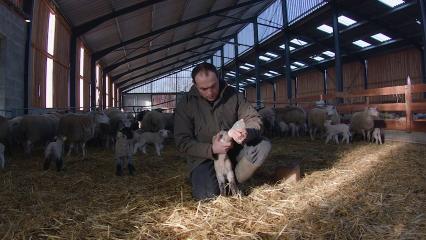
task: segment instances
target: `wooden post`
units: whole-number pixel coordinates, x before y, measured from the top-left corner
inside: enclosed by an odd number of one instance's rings
[[[405,97],[406,115],[406,128],[407,132],[411,132],[413,123],[411,106],[412,104],[412,99],[411,84],[411,80],[409,76],[407,78],[407,85],[405,85]]]

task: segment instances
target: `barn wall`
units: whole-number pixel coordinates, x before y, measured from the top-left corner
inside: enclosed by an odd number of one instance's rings
[[[24,76],[26,29],[26,24],[23,18],[17,14],[11,9],[5,5],[0,0],[0,115],[5,116],[10,116],[23,113],[24,101]],[[14,109],[19,109],[18,113]]]
[[[60,14],[56,13],[46,0],[41,0],[39,1],[35,1],[34,10],[32,38],[32,52],[33,56],[32,67],[32,75],[33,77],[31,90],[32,100],[32,107],[44,108],[46,105],[45,97],[46,85],[46,62],[48,57],[50,56],[47,51],[48,23],[50,12],[54,12],[56,16],[55,33],[55,46],[53,58],[53,107],[58,108],[67,108],[69,104],[69,56],[70,30],[68,25]]]

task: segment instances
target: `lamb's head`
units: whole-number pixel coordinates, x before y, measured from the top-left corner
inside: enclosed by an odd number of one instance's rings
[[[221,142],[231,142],[232,140],[233,139],[229,136],[227,131],[222,130],[222,132],[221,130],[218,134],[218,137]]]
[[[332,105],[330,105],[326,106],[327,117],[328,116],[332,116],[336,114],[337,114],[337,112],[336,107]]]
[[[158,132],[162,138],[167,138],[169,135],[169,131],[165,129],[160,129]]]
[[[377,118],[379,117],[379,112],[376,107],[369,107],[367,110],[369,116],[371,116]]]
[[[325,120],[324,122],[324,126],[330,126],[332,121],[330,120]]]

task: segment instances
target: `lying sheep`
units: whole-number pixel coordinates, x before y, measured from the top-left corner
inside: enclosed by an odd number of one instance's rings
[[[226,185],[226,181],[228,181],[229,185],[232,195],[235,195],[239,193],[239,190],[236,181],[234,172],[232,167],[232,163],[227,154],[218,154],[217,159],[214,160],[214,166],[219,187],[221,195],[226,195],[225,187]],[[220,142],[229,143],[234,140],[228,135],[228,132],[221,130],[217,135],[213,137],[213,141],[215,141],[215,137],[218,137]],[[235,123],[231,129],[241,128],[245,128],[245,124],[243,118]]]
[[[160,158],[161,154],[160,152],[164,147],[163,143],[165,139],[166,138],[167,138],[169,134],[169,130],[162,129],[157,132],[143,132],[139,130],[134,133],[136,133],[135,140],[134,153],[136,153],[141,147],[143,153],[146,154],[146,144],[154,144],[156,151],[157,154]]]
[[[367,108],[363,111],[354,113],[352,116],[351,121],[351,128],[352,132],[357,133],[362,135],[364,140],[370,141],[370,136],[369,132],[371,132],[374,128],[374,120],[378,118],[379,114],[377,108],[373,108],[369,107],[371,108]]]
[[[318,108],[320,107],[314,108],[308,112],[308,120],[309,132],[311,140],[314,140],[317,133],[318,130],[320,133],[325,131],[324,124],[325,120],[330,119],[332,123],[332,124],[336,124],[340,123],[340,118],[335,107],[333,106],[325,106],[327,107]]]
[[[324,126],[326,129],[327,136],[326,139],[325,143],[327,144],[329,141],[329,140],[333,138],[338,145],[339,143],[338,136],[341,135],[343,136],[342,142],[344,142],[346,139],[346,143],[349,144],[349,139],[351,135],[350,133],[349,126],[346,124],[337,124],[333,125],[331,124],[331,120],[326,120],[324,124]]]
[[[5,147],[1,142],[0,145],[0,165],[3,170],[5,167],[5,156],[4,158]]]
[[[46,148],[44,156],[45,160],[43,169],[45,170],[49,169],[50,165],[50,164],[53,160],[56,163],[57,171],[61,171],[63,164],[63,152],[64,142],[66,138],[67,137],[62,137],[60,136],[56,138],[56,141],[52,142],[49,143]]]
[[[124,161],[126,161],[128,166],[128,170],[130,175],[133,175],[135,170],[132,160],[133,150],[133,133],[130,128],[124,128],[118,132],[116,136],[115,149],[116,171],[116,175],[118,176],[122,176],[123,174],[123,167]]]

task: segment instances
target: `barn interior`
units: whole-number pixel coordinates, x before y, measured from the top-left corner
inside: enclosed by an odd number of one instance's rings
[[[426,165],[424,161],[426,137],[426,2],[422,0],[201,0],[95,0],[91,1],[49,0],[0,0],[0,155],[4,155],[0,172],[0,238],[5,239],[306,239],[423,239],[426,234]],[[27,144],[31,129],[42,132],[43,128],[32,122],[31,116],[52,115],[58,121],[68,114],[87,114],[103,112],[112,119],[111,113],[121,113],[139,128],[144,124],[140,113],[159,112],[172,118],[177,105],[194,85],[191,73],[195,66],[205,61],[217,67],[219,76],[259,112],[264,123],[264,134],[272,143],[272,149],[265,162],[249,181],[239,184],[242,193],[235,196],[220,196],[202,202],[193,198],[185,154],[177,150],[172,127],[159,157],[154,146],[148,145],[146,154],[139,152],[133,155],[135,173],[130,175],[126,168],[122,176],[117,176],[114,146],[100,128],[87,145],[87,155],[84,159],[79,148],[68,157],[69,141],[65,140],[63,168],[57,172],[55,166],[45,169],[47,142],[35,139],[30,148]],[[279,115],[283,108],[296,107],[305,112],[307,128],[309,114],[314,108],[332,105],[343,123],[352,126],[354,114],[370,108],[377,109],[380,114],[374,122],[380,126],[382,144],[363,140],[362,136],[354,135],[349,144],[324,143],[325,137],[310,138],[308,129],[297,128],[297,133],[273,125],[277,119],[270,123],[261,110],[268,109]],[[290,175],[280,173],[279,169],[290,169]],[[56,129],[52,136],[60,136]]]

